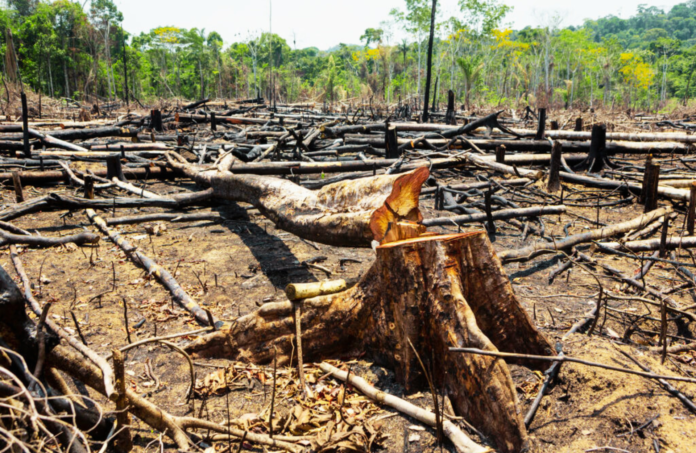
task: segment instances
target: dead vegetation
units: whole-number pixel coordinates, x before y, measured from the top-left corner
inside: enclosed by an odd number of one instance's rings
[[[41,115],[29,110],[29,153],[24,152],[24,127],[8,120],[0,126],[4,189],[0,223],[3,245],[1,437],[15,451],[159,450],[422,451],[444,448],[456,451],[690,451],[694,430],[694,270],[692,137],[690,119],[589,112],[549,112],[542,129],[532,112],[506,112],[463,117],[450,113],[457,124],[417,123],[411,105],[383,111],[374,106],[339,114],[305,105],[269,111],[259,100],[199,103],[129,111],[123,106],[54,106],[44,100]],[[481,351],[568,357],[605,366],[486,356]],[[309,283],[307,298],[285,295],[287,284]]]

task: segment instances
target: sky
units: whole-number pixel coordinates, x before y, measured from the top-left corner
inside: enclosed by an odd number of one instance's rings
[[[272,4],[272,30],[294,48],[316,47],[322,50],[327,50],[341,43],[360,44],[360,37],[367,28],[379,28],[381,22],[389,18],[389,12],[394,8],[403,8],[404,0],[131,0],[113,0],[124,14],[124,28],[135,35],[162,26],[175,26],[181,28],[203,28],[208,32],[217,30],[227,44],[244,40],[253,34],[269,30],[270,1]],[[612,14],[625,18],[635,13],[638,4],[646,4],[668,10],[673,6],[686,0],[506,0],[507,4],[515,6],[513,12],[506,17],[505,24],[517,30],[529,26],[549,25],[555,16],[561,19],[560,26],[581,25],[585,19],[594,19]],[[449,17],[457,12],[457,0],[439,0],[438,7]],[[394,28],[394,39],[398,40],[406,36],[402,30]]]

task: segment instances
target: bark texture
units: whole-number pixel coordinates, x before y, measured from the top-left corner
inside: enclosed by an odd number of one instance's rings
[[[317,191],[312,191],[285,179],[256,175],[241,175],[230,172],[236,160],[230,156],[225,157],[215,169],[208,170],[188,164],[177,155],[169,155],[169,163],[200,184],[212,187],[215,196],[225,199],[250,203],[279,228],[309,240],[336,246],[363,247],[370,246],[373,236],[370,226],[371,217],[376,210],[382,207],[398,181],[405,181],[417,174],[418,183],[411,192],[415,198],[416,212],[421,185],[429,174],[426,167],[401,175],[386,175],[330,184]]]
[[[495,358],[449,352],[449,347],[474,347],[486,350],[546,355],[554,355],[552,346],[535,328],[517,299],[487,236],[484,231],[446,236],[429,236],[390,243],[377,248],[377,260],[356,286],[341,293],[304,300],[302,309],[303,347],[305,360],[316,361],[352,353],[365,355],[380,364],[393,369],[409,391],[427,387],[419,365],[408,343],[409,338],[421,356],[433,361],[435,387],[445,389],[457,411],[493,441],[500,452],[520,452],[527,445],[527,433],[517,407],[516,393],[506,362]],[[290,360],[295,329],[292,302],[266,304],[258,311],[238,319],[229,328],[198,339],[188,347],[188,352],[198,356],[215,356],[260,363],[270,362],[277,347],[279,365]]]

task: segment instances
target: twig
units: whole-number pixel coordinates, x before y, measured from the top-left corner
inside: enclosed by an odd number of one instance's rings
[[[45,345],[44,327],[48,313],[53,303],[48,302],[43,308],[36,327],[37,331],[38,356],[33,375],[39,381],[45,359],[46,352]]]
[[[109,399],[113,398],[116,394],[113,377],[113,372],[111,367],[104,358],[91,349],[82,344],[70,335],[63,329],[49,319],[46,319],[46,324],[60,337],[66,340],[72,347],[76,349],[98,366],[102,373],[101,377],[104,388],[104,392]],[[38,316],[41,314],[41,307],[33,296],[29,279],[24,269],[15,247],[11,245],[10,250],[10,256],[17,273],[21,278],[24,290],[24,296],[33,312]]]
[[[133,446],[129,428],[130,417],[128,411],[128,401],[126,395],[125,364],[124,355],[117,349],[113,349],[113,361],[115,380],[119,396],[116,401],[117,419],[117,424],[120,432],[116,439],[116,450],[127,452],[131,450]]]
[[[128,319],[128,309],[127,302],[125,297],[122,297],[124,312],[124,317],[125,327],[127,338],[128,343],[130,344],[132,343],[130,335]]]
[[[429,385],[434,403],[435,418],[436,424],[438,445],[442,446],[443,441],[443,437],[442,420],[440,416],[439,403],[435,389],[432,379],[430,375],[426,369],[424,364],[419,354],[412,343],[409,337],[407,340],[417,359],[422,368],[424,374],[426,378]]]
[[[72,318],[78,334],[83,344],[87,346],[87,342],[81,330],[81,328],[74,312],[71,309],[70,313]]]
[[[269,418],[269,435],[272,439],[274,434],[273,422],[273,418],[275,407],[276,384],[277,370],[277,348],[274,346],[273,384],[272,396],[271,403]]]
[[[349,366],[349,367],[346,380],[344,382],[343,387],[343,396],[339,410],[339,413],[341,417],[341,421],[347,424],[351,424],[345,420],[343,410],[347,396],[348,389],[348,385],[350,381],[350,377],[352,369],[352,366]]]
[[[183,355],[189,364],[190,384],[189,390],[187,394],[187,400],[193,397],[195,384],[195,371],[193,361],[188,353],[178,346],[168,341],[162,340],[158,340],[158,342],[167,346],[171,349],[176,351]]]
[[[524,420],[525,426],[528,430],[533,421],[536,413],[541,402],[550,384],[557,376],[561,366],[561,362],[555,362],[545,373],[545,379],[539,391],[526,415]],[[564,355],[561,344],[557,344],[558,357],[563,357]]]
[[[132,343],[119,349],[121,352],[125,352],[136,347],[146,344],[156,342],[161,342],[162,340],[166,340],[188,336],[195,335],[202,333],[211,331],[213,328],[208,327],[193,331],[185,332],[177,334],[173,334],[165,336],[151,338],[138,341],[139,342]],[[112,354],[104,358],[108,360],[112,358]]]
[[[673,376],[658,375],[653,373],[636,371],[624,368],[617,367],[570,357],[566,356],[560,357],[541,356],[490,351],[485,351],[473,348],[450,348],[449,350],[453,352],[468,353],[502,358],[523,359],[544,361],[551,362],[567,362],[576,363],[588,366],[596,367],[629,374],[632,374],[652,379],[661,379],[682,382],[696,383],[696,378],[692,378]]]
[[[301,335],[301,302],[293,302],[295,322],[295,331],[297,350],[297,362],[299,381],[303,392],[307,397],[311,398],[312,392],[306,385],[303,367],[303,357]]]
[[[237,453],[241,453],[243,448],[244,443],[246,439],[248,433],[245,429],[244,434],[241,439],[240,442],[239,446],[237,450]],[[230,445],[230,451],[231,449],[231,443]]]
[[[667,377],[659,377],[661,378],[656,378],[661,385],[670,393],[678,398],[687,408],[696,413],[696,404],[688,398],[682,393],[666,381]],[[646,366],[642,364],[636,359],[632,356],[626,352],[617,347],[616,346],[616,350],[629,359],[639,367],[647,373],[652,373],[650,369]],[[633,372],[636,374],[639,372]]]
[[[349,381],[352,386],[371,399],[380,402],[425,424],[432,427],[436,427],[436,416],[431,412],[418,407],[402,399],[382,391],[379,391],[362,378],[353,375]],[[494,450],[477,444],[473,441],[457,426],[449,420],[445,420],[443,424],[444,433],[452,442],[456,448],[458,453],[489,453]],[[330,373],[333,377],[347,382],[347,373],[325,362],[318,365],[323,372]]]

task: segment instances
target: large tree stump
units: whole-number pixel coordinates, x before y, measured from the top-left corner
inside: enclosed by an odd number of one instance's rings
[[[516,391],[506,364],[503,360],[476,355],[450,353],[449,347],[467,347],[530,354],[553,355],[552,346],[535,328],[517,299],[485,231],[447,236],[427,236],[388,243],[377,248],[377,260],[356,286],[344,292],[305,300],[302,305],[303,348],[306,360],[319,361],[328,358],[362,353],[379,364],[392,369],[410,392],[426,387],[420,367],[408,343],[409,338],[421,356],[427,359],[434,358],[433,369],[436,388],[444,388],[456,410],[494,443],[500,452],[520,452],[526,447],[527,433],[517,407]],[[295,329],[292,302],[267,304],[257,311],[235,321],[229,328],[196,340],[187,350],[197,356],[216,356],[259,363],[270,362],[277,347],[279,365],[290,360]]]

